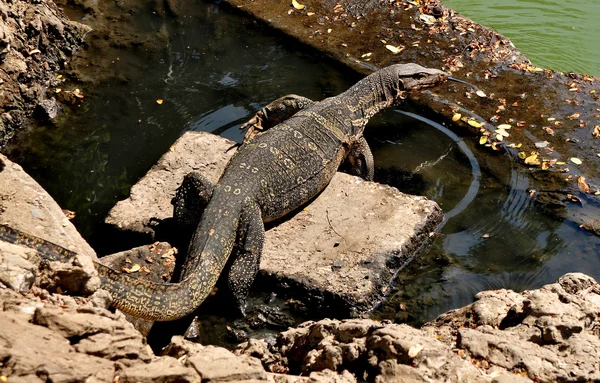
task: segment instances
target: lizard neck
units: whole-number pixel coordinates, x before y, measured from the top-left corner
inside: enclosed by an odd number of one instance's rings
[[[354,85],[341,95],[345,101],[344,103],[351,112],[352,126],[349,134],[354,135],[358,135],[362,133],[369,119],[381,111],[397,104],[403,99],[403,87],[400,81],[392,81],[392,76],[382,76],[381,70],[366,77]]]

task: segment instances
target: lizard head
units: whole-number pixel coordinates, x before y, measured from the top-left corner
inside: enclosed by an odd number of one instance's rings
[[[390,78],[391,82],[395,85],[395,89],[398,93],[414,89],[420,89],[435,86],[444,83],[448,78],[448,74],[440,70],[425,67],[412,63],[405,64],[398,64],[392,65],[382,70],[386,72],[384,76]]]

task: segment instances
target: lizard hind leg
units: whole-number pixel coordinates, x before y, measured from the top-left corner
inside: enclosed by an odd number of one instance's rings
[[[251,286],[258,272],[264,241],[265,231],[258,205],[254,205],[246,208],[242,215],[236,242],[228,275],[228,286],[233,295],[240,312],[245,316],[246,302]]]
[[[209,179],[197,172],[189,172],[184,178],[181,185],[177,188],[175,196],[171,202],[173,206],[173,216],[177,225],[184,229],[194,230],[198,225],[201,217],[206,207],[212,196],[214,185]]]

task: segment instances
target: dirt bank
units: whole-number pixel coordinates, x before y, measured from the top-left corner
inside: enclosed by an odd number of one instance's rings
[[[0,2],[0,148],[19,129],[23,127],[34,114],[40,119],[53,118],[58,113],[58,106],[54,97],[46,92],[49,87],[58,86],[63,80],[55,73],[68,67],[72,55],[81,45],[86,34],[91,30],[88,26],[69,20],[53,1],[39,0],[22,1],[22,0]]]

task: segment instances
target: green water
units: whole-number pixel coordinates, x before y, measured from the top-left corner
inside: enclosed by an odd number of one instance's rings
[[[526,55],[535,65],[560,71],[570,72],[571,71],[600,76],[600,1],[572,0],[443,0],[444,5],[481,24],[497,31],[510,39],[520,51]]]

